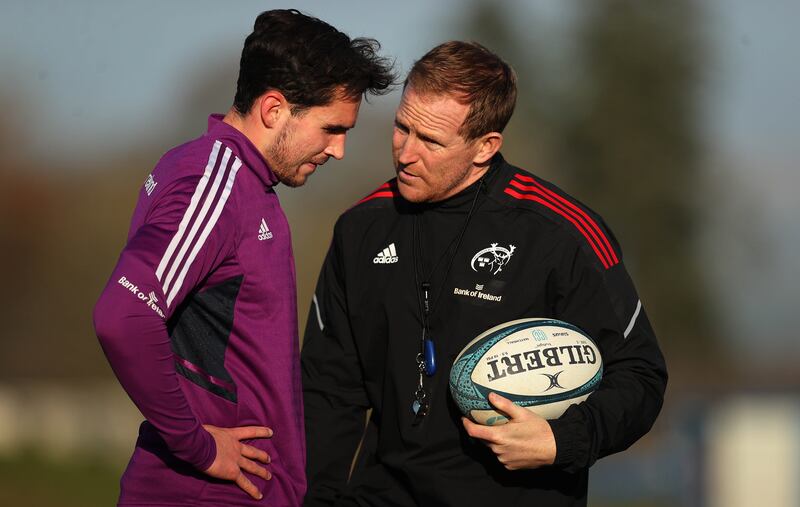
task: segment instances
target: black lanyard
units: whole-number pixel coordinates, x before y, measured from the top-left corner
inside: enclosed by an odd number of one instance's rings
[[[419,229],[419,215],[415,213],[412,224],[414,260],[414,279],[422,325],[420,351],[416,357],[417,369],[419,377],[412,404],[412,411],[415,415],[414,425],[419,424],[424,416],[430,411],[430,405],[424,383],[424,376],[432,377],[436,372],[437,366],[434,340],[430,335],[429,320],[439,301],[455,258],[475,209],[485,175],[479,180],[473,200],[462,227],[455,241],[455,248],[449,258],[446,269],[440,283],[436,297],[431,301],[431,281],[442,259],[446,257],[453,243],[449,244],[442,255],[436,262],[425,280],[420,281],[418,264],[422,262],[421,243]]]

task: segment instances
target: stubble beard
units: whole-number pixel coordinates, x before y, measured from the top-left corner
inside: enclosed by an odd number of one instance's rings
[[[414,195],[413,189],[410,189],[409,195],[405,195],[402,191],[403,185],[398,183],[401,194],[407,201],[415,203],[433,203],[445,200],[460,192],[463,188],[456,192],[453,191],[462,184],[469,176],[471,168],[467,167],[462,170],[452,176],[452,177],[440,182],[441,185],[439,189],[428,187],[428,192],[422,192],[421,195]],[[395,163],[395,170],[398,174],[400,170],[399,164]],[[427,182],[422,181],[427,187]]]
[[[290,147],[293,131],[287,124],[280,132],[274,144],[267,149],[268,161],[271,170],[277,177],[280,182],[290,187],[298,187],[304,185],[306,178],[299,175],[299,167],[294,167],[290,160],[291,158]]]

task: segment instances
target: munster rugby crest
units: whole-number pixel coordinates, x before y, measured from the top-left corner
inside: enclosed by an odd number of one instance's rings
[[[471,261],[471,266],[474,271],[479,272],[487,271],[493,275],[498,274],[509,261],[512,256],[515,249],[515,245],[509,245],[509,248],[498,246],[498,243],[492,243],[490,247],[481,250],[475,254]]]

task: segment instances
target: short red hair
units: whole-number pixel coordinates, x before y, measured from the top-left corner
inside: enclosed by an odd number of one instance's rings
[[[483,46],[475,42],[449,41],[433,48],[414,64],[405,81],[404,87],[411,87],[419,94],[450,95],[463,105],[469,105],[469,113],[458,131],[465,140],[474,140],[489,132],[502,132],[513,114],[516,101],[516,75],[512,68],[498,56]]]

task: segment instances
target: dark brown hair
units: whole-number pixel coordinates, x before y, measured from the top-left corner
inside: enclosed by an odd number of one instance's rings
[[[502,132],[514,112],[516,100],[516,76],[512,68],[498,56],[483,46],[475,42],[449,41],[433,48],[414,64],[405,81],[404,87],[411,87],[419,94],[443,94],[450,95],[460,103],[470,106],[469,112],[458,133],[467,140],[474,140],[489,132]]]
[[[280,91],[292,105],[292,112],[296,113],[311,107],[328,105],[335,99],[359,100],[366,93],[381,94],[389,91],[395,80],[392,61],[378,55],[380,45],[375,39],[361,38],[352,39],[325,22],[292,9],[263,11],[256,19],[253,32],[246,39],[240,60],[240,69],[234,105],[239,114],[246,114],[251,108],[256,98],[271,88]]]

